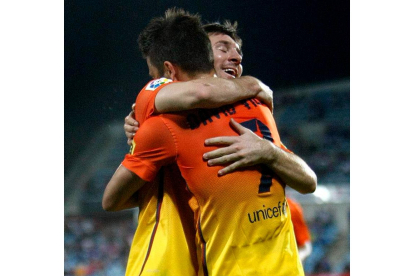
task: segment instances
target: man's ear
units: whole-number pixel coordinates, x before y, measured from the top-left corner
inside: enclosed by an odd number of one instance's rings
[[[173,81],[177,81],[178,80],[177,78],[178,72],[178,68],[170,62],[169,61],[165,61],[164,64],[164,76],[173,80]]]

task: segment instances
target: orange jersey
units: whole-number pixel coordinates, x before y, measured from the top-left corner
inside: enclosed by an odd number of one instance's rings
[[[196,256],[195,239],[194,214],[188,205],[191,195],[185,188],[185,183],[176,165],[165,166],[154,181],[146,184],[139,190],[139,213],[138,224],[131,247],[126,270],[126,276],[185,275],[196,275],[198,266]],[[153,113],[155,94],[161,88],[157,86],[172,81],[167,79],[160,79],[149,82],[137,97],[135,108],[135,116],[141,125]],[[138,143],[143,142],[138,139]]]
[[[134,111],[135,113],[135,119],[141,124],[154,113],[155,107],[155,98],[158,92],[166,85],[174,82],[170,79],[164,78],[159,78],[161,79],[152,80],[141,90],[136,99]]]
[[[193,197],[190,204],[195,214],[195,222],[197,226],[197,252],[199,263],[199,275],[304,275],[298,253],[289,211],[286,207],[284,184],[275,179],[266,168],[258,166],[218,177],[216,172],[223,167],[208,167],[206,162],[201,158],[203,154],[214,149],[214,147],[204,147],[204,140],[217,136],[238,135],[229,126],[230,117],[281,148],[278,131],[271,112],[256,99],[246,101],[212,110],[202,109],[178,113],[154,116],[144,122],[134,137],[135,147],[125,158],[122,164],[141,178],[151,182],[161,167],[176,163],[180,170]]]
[[[287,198],[288,205],[290,210],[295,235],[298,247],[302,247],[305,243],[311,240],[310,234],[304,218],[302,209],[300,205],[295,201],[290,198]]]

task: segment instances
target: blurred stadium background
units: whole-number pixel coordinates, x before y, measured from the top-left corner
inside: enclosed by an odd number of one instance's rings
[[[110,214],[103,211],[101,205],[102,194],[106,184],[128,150],[123,130],[123,119],[128,113],[138,91],[149,80],[145,62],[141,58],[135,42],[139,32],[147,23],[151,17],[161,15],[167,7],[178,6],[200,14],[208,21],[228,19],[239,21],[244,55],[244,74],[256,76],[271,87],[274,91],[275,117],[282,140],[285,145],[306,161],[318,176],[318,188],[313,195],[302,195],[288,188],[287,194],[301,203],[312,237],[313,251],[304,264],[306,275],[350,275],[350,109],[349,50],[349,1],[335,1],[327,3],[271,3],[259,1],[248,3],[241,1],[224,1],[208,3],[193,1],[93,1],[67,0],[65,4],[65,192],[64,265],[65,275],[119,276],[124,275],[129,249],[136,226],[137,209]]]

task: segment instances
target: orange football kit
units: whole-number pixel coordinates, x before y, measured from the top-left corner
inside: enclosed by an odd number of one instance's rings
[[[197,275],[197,265],[195,242],[194,214],[188,205],[191,195],[186,189],[184,180],[181,176],[177,166],[173,164],[162,169],[155,180],[144,185],[139,191],[139,212],[138,225],[131,246],[126,271],[126,276],[154,276],[177,275],[193,276]],[[163,78],[150,82],[138,95],[135,107],[135,118],[141,125],[153,113],[154,99],[154,92],[158,92],[162,84],[171,82],[171,80]]]
[[[290,198],[287,198],[288,205],[290,210],[292,222],[294,227],[294,231],[298,247],[300,247],[304,246],[306,242],[311,241],[311,238],[309,230],[306,224],[301,206],[297,202]]]
[[[134,138],[134,142],[130,152],[121,164],[144,180],[152,182],[162,167],[177,164],[192,196],[189,204],[194,213],[194,221],[196,228],[196,240],[199,269],[198,275],[230,275],[275,275],[282,276],[305,275],[299,258],[292,224],[285,197],[285,185],[280,181],[265,167],[257,166],[238,171],[221,177],[217,175],[220,166],[209,167],[202,157],[203,154],[214,149],[214,147],[204,147],[204,141],[210,137],[238,135],[229,125],[231,117],[260,136],[272,142],[277,146],[282,147],[274,119],[269,109],[255,98],[215,109],[200,109],[184,112],[158,115],[148,118],[140,127]],[[148,104],[150,110],[156,94],[166,83],[153,89]],[[174,265],[181,266],[180,262]]]

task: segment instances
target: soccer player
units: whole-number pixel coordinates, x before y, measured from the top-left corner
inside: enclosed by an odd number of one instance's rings
[[[176,275],[196,275],[198,265],[196,261],[194,215],[188,204],[191,195],[186,191],[184,182],[176,165],[165,166],[157,179],[141,188],[139,192],[115,208],[106,210],[116,211],[138,206],[140,211],[138,221],[139,221],[131,247],[126,271],[126,275]],[[228,75],[230,80],[214,78],[177,83],[171,83],[167,86],[156,87],[170,81],[164,78],[153,81],[140,92],[140,101],[136,103],[136,117],[141,124],[153,112],[166,109],[171,101],[176,104],[171,108],[184,108],[188,109],[189,105],[196,107],[200,104],[204,107],[219,107],[226,100],[238,100],[258,96],[270,106],[272,105],[271,90],[253,77],[235,79],[225,72],[232,68],[234,72],[241,72],[241,57],[237,51],[233,51],[230,55],[230,60],[221,62],[222,73]],[[156,105],[148,98],[153,94],[162,89],[161,97],[156,98],[162,100]],[[179,100],[171,100],[168,95],[181,92]],[[191,48],[186,54],[198,55],[198,48]],[[211,100],[202,98],[204,94],[213,96]],[[225,39],[234,42],[230,37]]]
[[[177,167],[173,165],[164,167],[161,174],[157,180],[144,186],[138,193],[123,204],[116,207],[113,211],[139,206],[140,211],[139,222],[132,244],[128,261],[126,275],[161,275],[168,273],[172,275],[195,275],[197,271],[195,244],[195,230],[193,222],[194,215],[188,205],[189,194],[185,189],[185,183],[181,176]],[[222,105],[224,100],[231,100],[235,101],[257,95],[268,104],[272,105],[271,91],[257,80],[251,77],[230,80],[214,78],[177,83],[173,83],[159,89],[156,87],[170,81],[164,78],[151,82],[140,94],[140,101],[136,103],[136,117],[141,124],[153,112],[167,108],[170,102],[176,103],[173,108],[188,108],[188,104],[195,107],[199,104],[215,107]],[[222,62],[223,72],[239,66],[241,61],[241,57],[236,51],[231,61]],[[165,96],[156,98],[161,99],[158,104],[150,103],[149,97],[161,89]],[[170,100],[169,95],[177,91],[181,92],[180,100]],[[211,101],[203,98],[202,94],[214,96]],[[234,72],[241,72],[241,69],[235,69]],[[193,48],[194,54],[198,55],[197,51]],[[189,99],[187,102],[182,99]]]
[[[230,135],[235,133],[228,127],[229,118],[243,119],[246,127],[260,131],[264,138],[273,141],[277,146],[281,146],[273,118],[269,110],[263,107],[260,101],[252,100],[215,110],[202,110],[170,115],[162,115],[149,118],[137,133],[131,151],[114,175],[105,191],[103,204],[106,209],[116,209],[121,206],[148,180],[152,180],[160,168],[171,163],[178,163],[182,175],[186,178],[188,187],[192,194],[190,204],[196,216],[197,228],[198,252],[201,263],[200,269],[207,275],[210,270],[212,274],[236,275],[257,271],[262,275],[276,274],[281,275],[304,275],[297,257],[296,246],[292,246],[293,237],[289,215],[286,209],[283,184],[271,177],[265,169],[251,169],[241,172],[236,172],[221,178],[216,177],[217,169],[209,166],[200,157],[206,149],[200,140],[219,133]],[[175,38],[187,31],[192,32],[188,24],[184,24],[185,20],[174,20],[185,15],[181,14],[167,13],[165,21],[173,20],[174,24],[153,24],[141,38],[141,45],[154,75],[158,77],[164,75],[176,80],[184,80],[211,76],[213,71],[201,65],[196,66],[198,71],[190,71],[186,64],[172,57],[164,58],[162,54],[174,54],[161,48],[165,45],[160,38],[167,39],[171,44],[178,43],[177,48],[186,53],[185,45],[192,43],[179,43]],[[145,89],[157,91],[160,83],[153,81]],[[246,181],[246,185],[229,183],[229,179]],[[228,233],[225,239],[221,240],[219,233]],[[194,62],[194,57],[188,55],[183,57]],[[190,138],[198,139],[200,143],[191,143]],[[250,250],[257,251],[258,255],[252,254]],[[196,38],[194,33],[186,37]],[[203,63],[210,65],[206,57]],[[196,61],[200,61],[202,56],[198,55]],[[276,262],[268,262],[276,257]],[[230,195],[234,200],[227,200]],[[228,223],[233,220],[236,224]],[[259,182],[254,183],[253,178]],[[160,84],[166,86],[172,84]]]
[[[299,256],[302,262],[303,263],[307,257],[311,254],[312,250],[311,236],[308,227],[304,218],[302,208],[299,203],[292,199],[288,197],[286,197],[291,215],[292,222],[294,227],[294,231],[298,248]]]
[[[243,167],[259,164],[265,164],[289,186],[302,193],[306,193],[306,189],[311,186],[316,188],[317,178],[315,174],[307,164],[299,157],[291,152],[289,153],[274,146],[268,141],[259,137],[247,129],[234,122],[233,124],[241,136],[235,137],[218,137],[206,140],[206,144],[212,146],[221,146],[225,145],[228,147],[205,154],[204,158],[209,161],[209,166],[231,164],[219,171],[221,176]],[[157,95],[154,107],[150,107],[152,114],[187,110],[197,108],[211,108],[233,103],[243,99],[256,96],[266,103],[269,107],[273,108],[272,98],[268,96],[273,93],[266,85],[257,80],[257,84],[251,77],[241,77],[246,79],[237,86],[213,78],[197,83],[192,82],[176,84],[161,89]],[[209,37],[212,46],[214,57],[214,67],[217,76],[224,79],[231,79],[240,77],[242,73],[242,54],[241,47],[243,42],[237,34],[237,22],[233,24],[226,20],[223,24],[215,23],[207,24],[203,26]],[[134,109],[125,119],[124,129],[130,146],[139,124],[138,120],[134,119],[135,111],[143,113],[138,107]],[[204,89],[207,85],[218,89]],[[234,89],[228,89],[230,85]]]
[[[172,183],[182,181],[176,170],[169,168],[163,172],[164,196],[157,195],[157,185],[145,195],[152,200],[141,201],[139,223],[131,250],[127,270],[127,275],[131,274],[131,267],[137,270],[145,264],[143,260],[145,257],[152,261],[154,255],[160,257],[154,262],[148,261],[145,267],[157,267],[161,266],[168,270],[168,265],[173,263],[177,256],[181,256],[181,275],[191,275],[183,272],[186,267],[185,256],[189,255],[188,250],[193,247],[185,245],[185,234],[181,223],[185,225],[185,216],[177,213],[184,208],[176,199],[186,199],[173,194],[180,192],[170,188]],[[213,49],[214,57],[214,65],[217,75],[223,78],[231,79],[241,75],[241,39],[237,36],[236,25],[226,21],[223,25],[216,23],[205,25],[204,30],[208,32]],[[261,138],[240,126],[237,127],[244,131],[240,141],[245,143],[236,146],[247,146],[244,151],[249,159],[248,162],[265,162],[265,156],[269,156],[269,160],[277,158],[279,170],[284,167],[288,168],[287,173],[292,181],[287,181],[288,185],[293,181],[305,183],[316,183],[316,178],[314,174],[301,159],[292,154],[288,154],[278,148],[272,148],[273,144]],[[249,94],[243,95],[243,91],[240,87],[236,90],[237,94],[230,90],[208,91],[202,88],[208,87],[213,88],[221,85],[217,83],[210,83],[210,86],[193,87],[190,81],[184,87],[179,83],[165,87],[157,94],[157,99],[166,90],[170,96],[170,101],[162,100],[177,105],[169,107],[165,105],[157,108],[164,112],[171,111],[167,108],[188,109],[197,105],[203,107],[222,105],[224,101],[230,103],[240,99],[241,94],[246,98]],[[133,121],[131,114],[125,120],[125,128],[129,138],[133,137]],[[144,109],[149,109],[156,112],[156,107],[145,108],[139,107],[136,112],[142,115]],[[171,262],[159,262],[164,258],[169,258]],[[148,216],[158,211],[159,216],[155,220],[155,215]],[[169,225],[168,231],[161,228],[165,225]],[[155,208],[162,201],[162,209]],[[266,99],[266,93],[258,93]],[[226,88],[230,84],[220,84]],[[187,227],[186,235],[191,234]],[[166,234],[173,229],[171,235]],[[209,81],[218,81],[216,78]],[[261,87],[267,89],[262,83]],[[174,85],[178,87],[174,91]],[[254,153],[260,150],[260,154]],[[205,97],[196,96],[200,94]],[[170,238],[174,234],[174,239]],[[192,239],[187,237],[187,241]],[[153,266],[148,264],[153,262]]]

